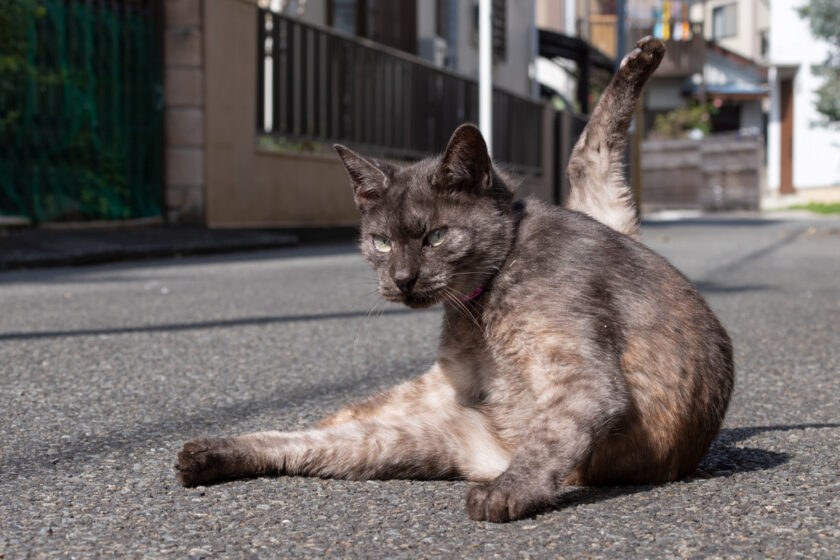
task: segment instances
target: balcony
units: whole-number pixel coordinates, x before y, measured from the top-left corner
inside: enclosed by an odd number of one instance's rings
[[[666,54],[655,74],[656,77],[687,77],[697,73],[702,73],[706,58],[706,42],[703,36],[703,22],[690,23],[691,31],[691,40],[678,40],[670,39],[665,41]],[[654,29],[652,25],[631,25],[628,31],[628,43],[632,44],[642,37],[653,34]],[[680,22],[672,19],[670,28],[674,29]]]
[[[691,39],[687,41],[670,39],[665,41],[667,53],[656,72],[656,77],[686,77],[701,72],[705,63],[706,42],[703,36],[703,23],[690,23],[691,33]],[[588,34],[588,39],[592,45],[609,56],[616,56],[616,16],[609,14],[593,14],[581,29]],[[627,35],[627,50],[639,39],[647,35],[653,35],[654,29],[653,22],[630,21]],[[671,30],[682,23],[678,20],[671,20]]]

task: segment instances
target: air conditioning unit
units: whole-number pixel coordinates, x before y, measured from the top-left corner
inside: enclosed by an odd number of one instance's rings
[[[420,56],[434,64],[435,66],[442,67],[446,66],[448,51],[448,42],[444,38],[436,36],[420,38],[419,51]]]

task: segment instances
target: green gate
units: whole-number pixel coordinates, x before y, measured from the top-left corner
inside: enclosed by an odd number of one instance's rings
[[[34,222],[148,217],[160,215],[162,194],[162,110],[163,100],[159,46],[155,20],[150,0],[92,1],[76,0],[0,0],[0,215],[25,217]]]

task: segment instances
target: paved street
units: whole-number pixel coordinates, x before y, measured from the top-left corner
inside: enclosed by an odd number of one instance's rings
[[[196,436],[307,427],[340,406],[423,371],[433,361],[441,312],[379,305],[373,274],[352,246],[291,249],[233,255],[0,273],[0,558],[43,557],[425,557],[490,558],[574,556],[616,558],[653,557],[840,557],[840,219],[759,220],[746,218],[647,224],[645,242],[668,258],[698,284],[733,336],[737,361],[737,386],[722,434],[694,478],[669,485],[568,490],[557,510],[504,526],[472,522],[463,513],[467,482],[353,482],[283,477],[235,481],[204,488],[181,489],[171,468],[181,443]]]

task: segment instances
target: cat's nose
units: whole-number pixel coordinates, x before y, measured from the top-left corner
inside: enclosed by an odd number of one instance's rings
[[[392,277],[395,284],[404,294],[409,294],[412,290],[417,280],[417,273],[406,270],[395,272]]]

